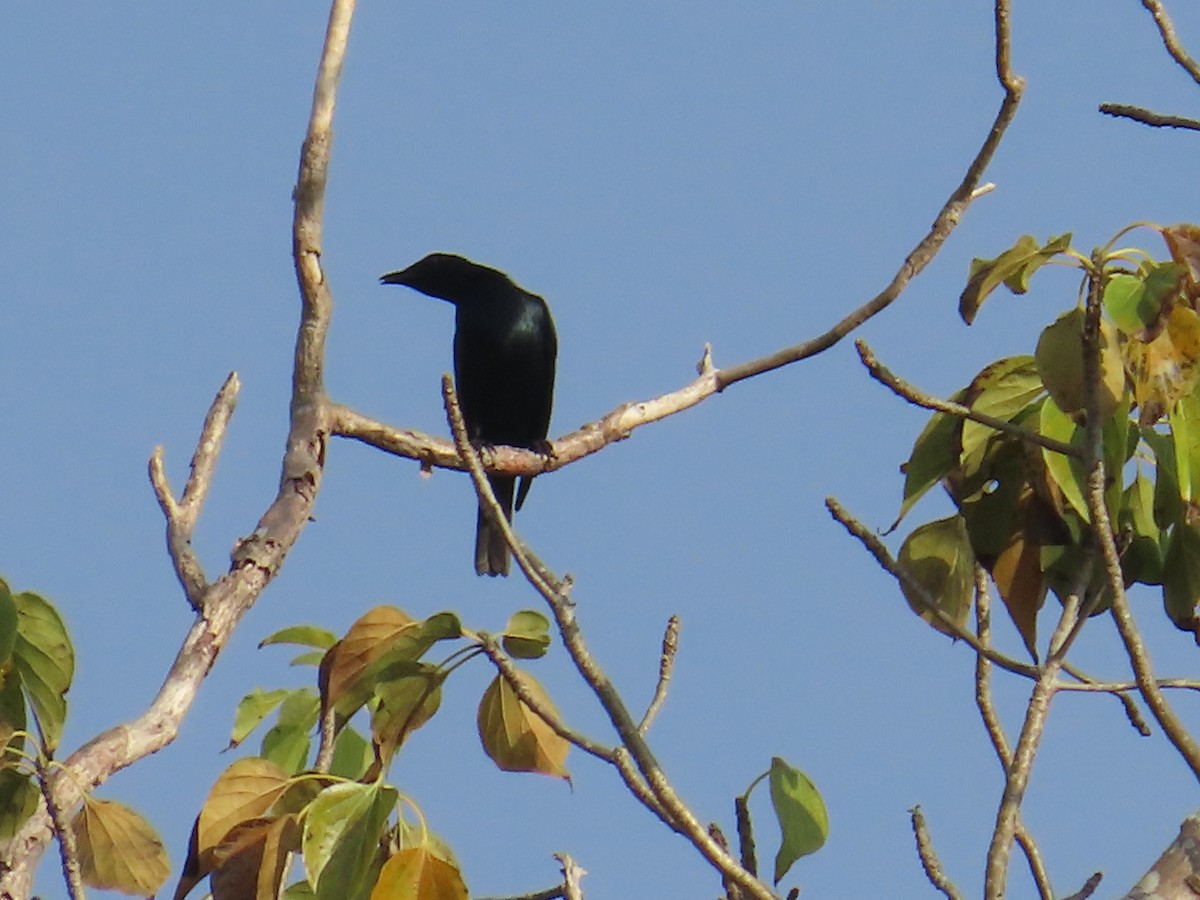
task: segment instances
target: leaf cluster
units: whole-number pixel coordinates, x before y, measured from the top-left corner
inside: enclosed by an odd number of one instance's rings
[[[916,527],[901,546],[902,586],[911,607],[937,630],[953,635],[965,628],[973,603],[975,563],[987,570],[1029,652],[1036,657],[1036,618],[1047,594],[1080,596],[1089,615],[1107,610],[1109,589],[1098,564],[1086,497],[1092,450],[1087,446],[1086,392],[1094,392],[1105,474],[1105,506],[1121,556],[1124,581],[1160,587],[1167,615],[1177,627],[1196,634],[1200,586],[1200,317],[1200,226],[1154,227],[1165,239],[1170,259],[1156,260],[1146,250],[1113,247],[1129,228],[1086,257],[1071,248],[1068,234],[1040,244],[1028,234],[995,259],[974,260],[959,312],[970,325],[985,300],[1001,286],[1018,295],[1026,292],[1031,276],[1048,263],[1064,263],[1082,270],[1082,285],[1074,307],[1042,330],[1035,354],[1003,358],[982,369],[952,400],[979,414],[1017,426],[1008,432],[949,412],[936,412],[919,435],[907,462],[899,522],[929,489],[941,484],[958,510],[954,516]],[[1099,297],[1100,314],[1094,336],[1096,385],[1085,384],[1085,297]]]
[[[468,896],[454,853],[428,829],[416,803],[383,778],[402,745],[440,710],[443,683],[465,663],[481,654],[484,637],[465,632],[456,614],[443,612],[418,621],[392,605],[367,610],[341,637],[314,626],[294,626],[271,635],[259,645],[290,644],[304,648],[292,664],[317,666],[318,693],[306,688],[253,691],[239,704],[229,746],[239,746],[274,713],[274,723],[261,737],[260,755],[237,760],[218,778],[197,818],[175,899],[180,900],[208,876],[213,898],[316,898],[440,900]],[[554,714],[549,698],[531,675],[514,668],[520,691],[499,673],[481,696],[477,715],[480,740],[487,754],[500,769],[568,777],[564,764],[569,746],[523,698]],[[511,657],[531,660],[545,654],[550,644],[548,619],[538,613],[524,610],[511,617],[500,642]],[[317,771],[313,735],[322,732],[335,741],[328,770]],[[427,660],[432,648],[452,641],[462,644],[439,663]],[[303,863],[303,878],[283,890],[294,855]],[[361,717],[370,725],[365,736],[351,723]],[[416,825],[405,817],[406,808],[417,815]]]

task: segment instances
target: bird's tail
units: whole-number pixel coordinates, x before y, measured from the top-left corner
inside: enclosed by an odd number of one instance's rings
[[[478,511],[475,551],[475,570],[478,575],[508,576],[510,567],[510,554],[502,532],[487,516],[481,506]],[[489,476],[489,481],[500,505],[508,521],[512,521],[515,481],[515,477],[501,476]]]

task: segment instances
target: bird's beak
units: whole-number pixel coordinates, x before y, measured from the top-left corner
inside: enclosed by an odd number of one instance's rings
[[[385,274],[379,278],[380,284],[390,284],[403,285],[407,286],[408,282],[406,278],[407,270],[403,270]]]

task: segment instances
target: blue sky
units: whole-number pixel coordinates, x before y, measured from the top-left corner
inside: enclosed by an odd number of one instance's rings
[[[324,262],[336,302],[326,378],[333,398],[393,424],[444,434],[437,379],[450,366],[451,310],[375,280],[433,250],[452,250],[501,268],[552,304],[561,344],[553,435],[688,382],[706,341],[723,366],[811,337],[882,289],[960,178],[998,106],[989,3],[762,3],[751,10],[703,0],[690,4],[362,4],[354,27],[335,125]],[[113,4],[77,8],[14,4],[0,38],[6,133],[0,144],[5,378],[0,379],[0,571],[14,588],[42,591],[65,613],[80,661],[64,750],[142,710],[157,688],[191,619],[163,548],[162,523],[144,469],[158,443],[178,489],[212,393],[236,369],[244,388],[195,542],[211,576],[273,497],[283,442],[297,301],[290,255],[291,192],[327,10],[318,3]],[[536,483],[517,528],[552,567],[574,574],[580,616],[598,658],[637,708],[651,695],[664,621],[677,612],[684,624],[672,694],[651,735],[671,778],[702,819],[731,824],[732,800],[778,754],[806,771],[823,792],[833,819],[829,845],[792,872],[808,897],[924,896],[927,890],[913,851],[906,810],[921,803],[948,873],[975,895],[1002,779],[972,705],[971,657],[914,618],[892,583],[823,511],[827,494],[879,529],[894,519],[902,484],[897,472],[925,418],[867,378],[848,343],[807,362],[749,382]],[[987,177],[997,184],[898,303],[860,332],[892,369],[929,390],[950,394],[992,358],[1032,350],[1038,330],[1074,302],[1075,278],[1050,271],[1027,298],[992,301],[968,330],[955,310],[971,256],[993,256],[1020,235],[1074,232],[1085,250],[1133,220],[1196,221],[1195,134],[1144,129],[1096,114],[1104,100],[1195,116],[1200,92],[1164,55],[1150,19],[1135,0],[1016,2],[1013,65],[1029,82],[1026,100]],[[331,449],[316,518],[220,660],[174,745],[105,784],[100,794],[137,805],[160,827],[178,871],[195,811],[221,769],[234,705],[250,689],[304,683],[285,650],[255,650],[263,635],[298,621],[342,630],[369,606],[391,602],[418,616],[453,607],[474,627],[493,629],[538,600],[521,580],[479,580],[471,570],[474,505],[468,480],[339,441]],[[441,714],[405,748],[391,774],[458,853],[473,893],[510,895],[551,885],[560,849],[587,867],[589,898],[711,896],[720,888],[713,872],[623,793],[613,772],[573,755],[574,785],[496,772],[477,747],[473,706],[491,674],[479,663],[450,682]],[[1061,893],[1102,868],[1107,893],[1128,889],[1195,807],[1192,779],[1161,738],[1139,739],[1112,699],[1065,695],[1056,701],[1025,811]],[[531,667],[572,723],[609,741],[602,716],[557,652]],[[1163,674],[1195,672],[1196,647],[1165,623],[1157,596],[1139,594],[1134,607]],[[1081,666],[1115,677],[1121,662],[1109,622],[1092,622],[1078,648]],[[1018,722],[1029,685],[998,677],[996,695],[1010,729]],[[1200,11],[1175,3],[1180,37],[1200,52]],[[758,803],[760,856],[773,855],[776,839],[766,803]],[[37,884],[45,898],[64,896],[51,858]],[[1010,897],[1034,895],[1020,864],[1012,867]],[[1197,700],[1174,697],[1187,722],[1200,727]],[[913,524],[945,513],[934,498],[913,513]]]

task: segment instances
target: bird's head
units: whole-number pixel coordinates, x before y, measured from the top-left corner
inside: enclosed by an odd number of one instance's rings
[[[407,286],[429,296],[455,303],[476,297],[490,288],[501,283],[509,283],[508,277],[498,270],[476,263],[456,254],[437,252],[428,255],[405,269],[383,275],[380,279],[381,283]]]

